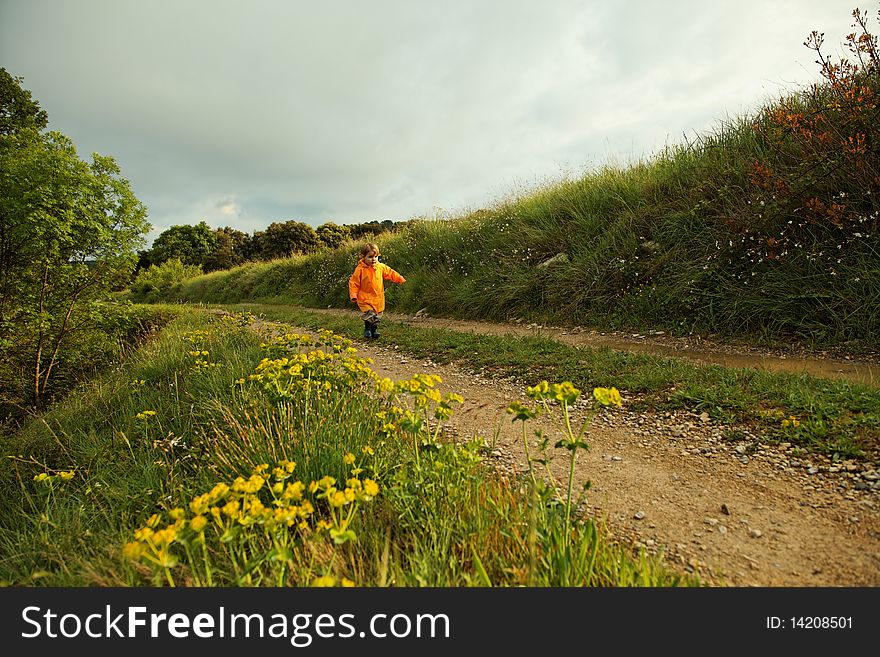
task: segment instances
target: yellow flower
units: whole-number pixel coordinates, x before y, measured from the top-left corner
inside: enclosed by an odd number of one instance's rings
[[[207,524],[207,520],[205,516],[201,515],[196,515],[190,522],[190,526],[193,531],[200,533],[203,531]]]
[[[580,390],[576,389],[571,382],[565,381],[560,384],[554,384],[552,387],[552,393],[554,398],[558,401],[570,405],[574,403],[580,394]]]
[[[379,486],[374,480],[370,479],[365,479],[363,483],[363,488],[365,493],[370,496],[374,497],[378,494],[379,490]]]
[[[122,552],[123,556],[130,559],[138,559],[143,553],[143,547],[141,543],[137,541],[124,544]]]
[[[331,575],[326,575],[315,578],[310,585],[313,587],[334,587],[336,584],[336,578]]]
[[[356,586],[355,582],[345,577],[343,577],[341,581],[341,586],[344,587],[354,587]]]
[[[153,534],[153,530],[149,527],[143,527],[138,529],[134,533],[134,538],[139,541],[146,540],[150,538]]]
[[[527,395],[531,398],[537,400],[541,400],[548,394],[549,390],[549,384],[546,380],[542,380],[539,384],[527,388]]]
[[[362,453],[366,455],[370,456],[374,455],[374,451],[372,447],[368,445],[362,448]]]
[[[333,490],[332,494],[329,490],[327,498],[329,504],[334,507],[339,507],[343,506],[349,502],[349,501],[346,495],[343,491]]]
[[[300,481],[296,481],[287,484],[283,494],[283,498],[286,499],[300,500],[305,489],[305,485]]]
[[[67,481],[73,478],[75,474],[73,470],[69,470],[71,471],[63,471],[59,472],[58,476],[63,480]]]
[[[616,387],[606,388],[599,387],[594,388],[593,395],[596,400],[601,404],[605,406],[615,405],[617,406],[621,406],[622,402],[620,394]]]
[[[346,453],[343,458],[344,462],[345,463],[349,465],[353,464],[355,461],[355,456],[351,453]]]

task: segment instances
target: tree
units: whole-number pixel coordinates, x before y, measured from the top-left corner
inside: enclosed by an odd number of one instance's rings
[[[283,223],[275,222],[269,225],[266,230],[255,234],[253,239],[257,242],[256,250],[260,259],[265,260],[289,257],[295,254],[304,254],[314,252],[318,246],[318,239],[315,229],[304,223],[291,220]]]
[[[185,225],[179,225],[173,226],[162,232],[154,241],[149,253],[149,263],[154,264],[161,264],[172,259],[179,259],[184,265],[196,265],[203,266],[211,254],[217,249],[219,242],[218,235],[202,220],[197,226]]]
[[[352,238],[357,239],[364,239],[369,236],[375,236],[381,234],[384,230],[383,226],[379,222],[374,220],[375,221],[366,222],[358,224],[354,224],[349,226]]]
[[[351,238],[351,231],[349,227],[337,225],[331,221],[321,225],[315,230],[320,244],[330,249],[337,249],[342,243]]]
[[[14,77],[4,68],[0,68],[0,135],[7,135],[17,131],[29,128],[39,131],[47,127],[48,119],[47,113],[41,109],[38,103],[32,99],[31,93],[20,86],[23,79],[19,77]]]
[[[135,263],[135,248],[143,244],[143,236],[149,229],[146,208],[137,200],[113,158],[94,154],[91,163],[81,161],[71,140],[57,132],[44,132],[48,116],[20,85],[21,79],[9,76],[4,69],[0,75],[0,121],[0,321],[0,358],[7,367],[28,362],[29,400],[38,405],[59,362],[66,338],[89,323],[85,314],[76,312],[91,302],[105,297],[115,283],[128,277]]]
[[[204,265],[204,271],[213,271],[232,268],[241,264],[248,259],[251,238],[248,234],[227,226],[214,231],[217,241],[217,246],[214,251],[207,256]]]

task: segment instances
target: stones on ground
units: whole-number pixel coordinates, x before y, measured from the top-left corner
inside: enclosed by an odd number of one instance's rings
[[[641,520],[645,518],[645,512],[640,510],[635,513],[633,517],[637,520]]]

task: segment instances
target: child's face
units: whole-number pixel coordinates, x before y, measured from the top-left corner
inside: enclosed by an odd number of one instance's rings
[[[366,265],[371,266],[379,261],[380,255],[374,252],[370,254],[363,257]]]

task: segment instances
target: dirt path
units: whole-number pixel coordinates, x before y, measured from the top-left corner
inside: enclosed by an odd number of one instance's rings
[[[627,411],[625,395],[623,407],[596,417],[586,437],[592,449],[578,454],[576,482],[593,481],[584,503],[591,514],[604,520],[621,541],[654,553],[662,552],[671,564],[717,585],[754,586],[880,586],[880,475],[876,464],[834,463],[820,457],[798,457],[785,447],[749,450],[755,437],[745,434],[739,443],[722,440],[723,427],[687,412],[660,415]],[[373,359],[376,373],[399,381],[422,371],[442,376],[441,391],[460,393],[466,400],[450,421],[454,437],[481,436],[489,446],[492,461],[505,472],[522,472],[526,466],[520,424],[514,424],[504,410],[514,400],[527,401],[524,385],[467,373],[455,367],[412,358],[399,351],[385,337],[376,342],[357,342],[359,354]],[[464,330],[511,333],[508,326],[409,317],[408,322]],[[550,469],[559,482],[567,479],[568,460],[557,449]],[[554,441],[559,435],[545,418],[534,421],[530,428],[542,428]],[[388,314],[387,318],[400,322],[406,317]],[[876,373],[876,362],[863,365]],[[538,446],[529,447],[534,457]]]
[[[620,332],[600,332],[580,327],[566,328],[516,322],[504,324],[430,317],[425,314],[409,315],[385,312],[385,319],[414,326],[422,326],[491,335],[542,335],[573,346],[605,346],[614,349],[681,358],[699,363],[720,365],[735,368],[752,367],[761,370],[799,374],[808,374],[835,379],[843,379],[880,386],[880,353],[871,352],[858,356],[836,356],[827,351],[807,352],[801,349],[771,350],[714,341],[700,336],[674,337],[657,331],[640,334]],[[352,315],[350,311],[339,309],[310,309],[310,312],[344,315]]]

